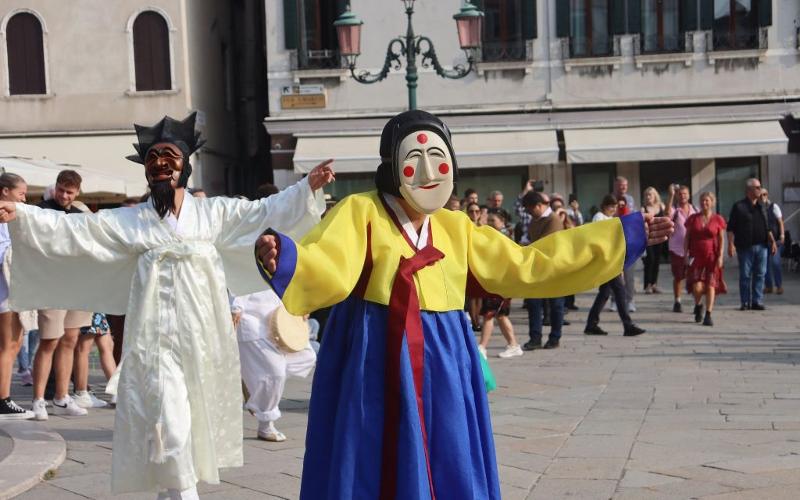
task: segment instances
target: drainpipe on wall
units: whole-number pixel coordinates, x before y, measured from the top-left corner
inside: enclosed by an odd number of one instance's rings
[[[542,5],[543,19],[544,19],[543,28],[543,39],[545,40],[544,49],[544,56],[546,72],[545,93],[545,101],[552,104],[552,81],[551,58],[551,34],[550,4],[549,0],[543,0],[540,4]]]

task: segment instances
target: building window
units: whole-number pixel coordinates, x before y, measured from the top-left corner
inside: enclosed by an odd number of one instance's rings
[[[641,38],[642,52],[647,53],[670,52],[682,52],[685,47],[685,38],[680,28],[679,7],[679,0],[642,0],[642,27]]]
[[[536,38],[536,21],[535,0],[483,0],[479,6],[484,12],[484,31],[482,47],[482,61],[515,61],[528,59],[527,46],[526,41]]]
[[[41,24],[35,15],[24,11],[15,15],[9,19],[6,29],[9,84],[9,94],[14,95],[46,94],[45,62],[44,53],[43,32]]]
[[[157,12],[151,11],[145,11],[138,15],[133,24],[133,42],[135,77],[135,85],[136,91],[147,91],[172,90],[170,55],[169,29],[165,18]]]
[[[569,0],[570,4],[570,52],[572,57],[582,57],[605,56],[611,55],[613,51],[613,39],[610,28],[610,17],[609,0]]]
[[[573,192],[579,203],[585,221],[591,221],[593,216],[600,210],[603,197],[613,191],[614,179],[617,175],[615,163],[601,163],[597,164],[572,164]]]
[[[713,27],[713,50],[729,50],[756,49],[760,47],[759,5],[759,0],[714,0]]]
[[[336,19],[346,8],[347,2],[343,0],[283,0],[284,12],[285,41],[287,49],[296,49],[296,60],[294,65],[298,69],[333,69],[341,67],[341,60],[338,50],[336,31],[333,24]]]

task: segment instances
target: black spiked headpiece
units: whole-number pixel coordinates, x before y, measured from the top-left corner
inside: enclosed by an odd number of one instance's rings
[[[138,154],[126,156],[128,160],[144,165],[146,155],[149,149],[155,144],[162,142],[172,143],[179,147],[184,155],[184,160],[188,162],[190,155],[199,149],[205,142],[199,131],[195,131],[196,112],[193,112],[182,121],[166,116],[153,126],[149,127],[134,124],[138,140],[133,146]]]

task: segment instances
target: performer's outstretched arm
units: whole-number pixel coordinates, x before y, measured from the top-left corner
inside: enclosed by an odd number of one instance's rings
[[[485,291],[505,297],[547,298],[565,296],[589,289],[608,281],[637,259],[644,252],[648,239],[642,215],[638,213],[624,217],[592,223],[573,229],[554,233],[523,248],[490,227],[477,227],[470,230],[468,257],[469,269],[473,282]]]
[[[298,244],[286,235],[270,229],[264,239],[272,240],[278,258],[274,269],[268,270],[264,267],[260,258],[256,255],[257,265],[262,276],[282,300],[289,312],[300,315],[341,302],[353,291],[362,272],[367,252],[369,227],[368,212],[356,206],[356,198],[348,197],[335,206],[323,221]]]

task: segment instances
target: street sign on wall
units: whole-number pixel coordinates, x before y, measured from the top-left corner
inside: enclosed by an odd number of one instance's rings
[[[326,93],[323,85],[294,85],[281,87],[281,107],[284,109],[298,109],[325,108],[327,104]]]

